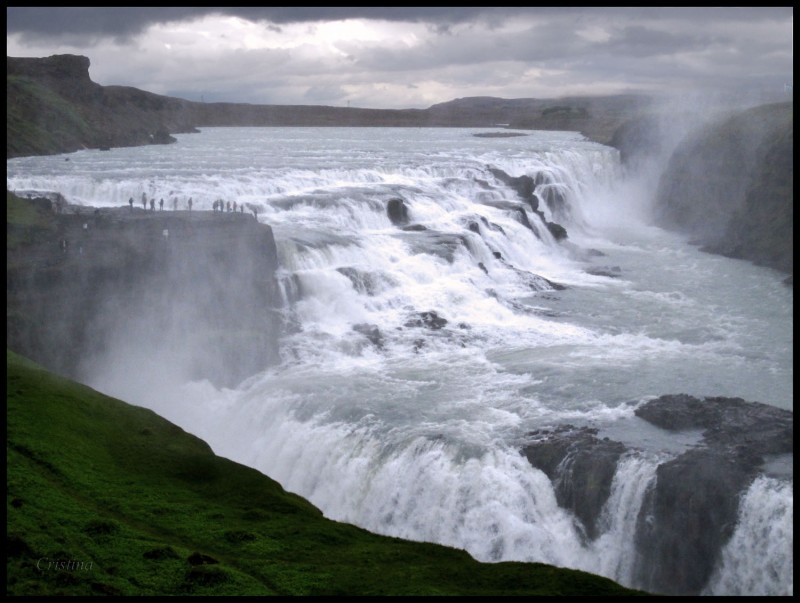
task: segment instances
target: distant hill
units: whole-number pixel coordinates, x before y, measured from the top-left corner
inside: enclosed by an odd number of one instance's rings
[[[616,127],[648,106],[651,100],[646,96],[629,95],[551,99],[505,99],[490,97],[464,98],[434,105],[427,109],[392,110],[306,105],[257,105],[241,103],[201,103],[155,94],[126,86],[102,86],[93,82],[89,75],[90,59],[76,55],[54,55],[46,58],[25,58],[7,57],[7,157],[69,152],[84,148],[104,148],[172,142],[170,134],[189,132],[204,126],[290,126],[493,127],[504,126],[519,129],[573,130],[599,142],[608,143]]]

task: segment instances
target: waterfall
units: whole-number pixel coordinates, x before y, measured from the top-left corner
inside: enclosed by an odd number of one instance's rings
[[[536,561],[595,572],[634,587],[635,535],[643,502],[661,462],[698,442],[643,425],[633,412],[642,401],[666,393],[737,396],[792,408],[792,295],[764,269],[700,253],[681,238],[646,224],[647,191],[621,174],[617,151],[560,131],[497,139],[477,138],[464,129],[217,128],[179,137],[177,146],[74,153],[68,163],[58,156],[9,160],[8,187],[14,190],[55,190],[74,204],[127,207],[128,197],[193,199],[195,211],[210,211],[215,199],[237,200],[273,228],[279,264],[276,276],[286,327],[278,343],[280,361],[227,390],[198,381],[130,387],[123,347],[102,383],[111,393],[152,409],[206,440],[217,453],[259,469],[319,507],[326,516],[385,534],[461,547],[481,561]],[[792,594],[792,483],[759,477],[740,501],[738,525],[704,594]],[[628,448],[616,466],[593,541],[575,515],[559,505],[552,482],[520,453],[534,431],[566,424],[611,430]],[[400,210],[402,220],[390,214],[390,202]]]

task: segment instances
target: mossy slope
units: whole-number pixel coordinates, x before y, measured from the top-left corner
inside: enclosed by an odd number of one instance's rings
[[[353,526],[325,519],[318,509],[259,472],[214,455],[207,444],[146,409],[135,407],[54,375],[9,351],[7,355],[7,593],[13,595],[167,594],[294,595],[329,594],[367,595],[434,594],[618,595],[638,594],[602,577],[540,564],[506,563],[480,564],[464,552],[442,546],[379,536]]]

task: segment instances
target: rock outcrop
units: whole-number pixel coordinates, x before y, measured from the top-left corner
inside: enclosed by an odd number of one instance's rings
[[[762,473],[766,456],[793,453],[793,413],[763,404],[745,401],[739,398],[708,397],[703,399],[681,394],[662,396],[639,407],[635,415],[667,431],[697,430],[702,432],[700,444],[657,466],[655,479],[646,492],[636,523],[634,581],[638,586],[654,592],[676,595],[699,595],[711,576],[723,547],[733,534],[737,521],[739,500],[755,478]],[[559,505],[571,511],[588,539],[593,540],[601,535],[599,523],[603,507],[608,499],[619,459],[626,454],[636,454],[635,450],[607,438],[598,438],[596,430],[567,425],[532,433],[522,452],[533,466],[542,470],[552,481]]]
[[[514,178],[502,170],[490,167],[489,171],[501,182],[516,192],[519,196],[543,222],[552,236],[557,242],[568,238],[567,230],[561,225],[547,220],[544,213],[539,207],[539,196],[540,194],[551,212],[558,213],[562,211],[566,205],[561,195],[546,179],[542,174],[537,174],[535,178],[525,175]],[[541,236],[527,218],[523,211],[520,221],[534,232],[537,236]]]
[[[130,375],[142,375],[157,370],[191,379],[206,378],[219,386],[232,386],[278,360],[278,339],[283,325],[278,311],[281,303],[274,275],[278,258],[271,230],[248,214],[177,211],[146,211],[138,208],[100,209],[67,206],[49,218],[49,228],[9,248],[7,258],[7,346],[68,377],[83,379],[105,370],[128,371]]]
[[[195,118],[189,101],[167,97],[124,86],[102,86],[93,82],[89,75],[90,63],[88,57],[73,55],[56,55],[46,58],[25,58],[7,57],[7,157],[77,151],[84,148],[105,148],[175,142],[169,133],[194,131]]]
[[[612,482],[620,456],[627,450],[622,443],[596,437],[597,430],[564,425],[551,431],[542,431],[529,434],[535,441],[524,448],[524,454],[532,465],[545,473],[554,485],[557,500],[560,506],[573,512],[578,519],[588,539],[593,540],[599,536],[598,522],[603,507],[609,496]]]
[[[688,234],[707,251],[750,261],[789,273],[793,272],[793,110],[791,102],[758,107],[741,112],[694,132],[676,148],[660,180],[657,196],[656,217],[658,225]]]

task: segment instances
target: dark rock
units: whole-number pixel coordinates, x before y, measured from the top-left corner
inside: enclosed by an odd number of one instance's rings
[[[546,225],[549,231],[556,240],[556,241],[560,241],[566,239],[568,235],[566,229],[562,226],[556,223],[550,222],[546,222]]]
[[[363,323],[352,326],[353,330],[363,335],[377,348],[381,350],[384,348],[384,339],[382,334],[377,325],[367,324]]]
[[[424,327],[433,330],[439,330],[445,326],[448,322],[445,318],[441,317],[434,311],[420,312],[417,318],[411,319],[403,325],[407,327]]]
[[[746,401],[740,398],[714,397],[698,398],[684,394],[661,396],[637,408],[636,415],[655,425],[672,431],[690,429],[704,429],[704,442],[711,447],[735,449],[743,446],[758,455],[788,453],[793,451],[793,412],[764,404]]]
[[[710,397],[702,399],[683,394],[664,396],[641,405],[635,412],[641,418],[658,427],[672,431],[702,430],[702,443],[660,465],[645,495],[635,528],[634,583],[648,591],[674,595],[697,595],[703,591],[717,563],[721,551],[732,535],[737,522],[739,501],[756,476],[763,472],[764,456],[793,453],[793,412],[736,398]],[[534,466],[545,472],[552,481],[559,505],[572,511],[584,527],[589,538],[596,538],[602,528],[596,521],[609,494],[617,462],[623,453],[630,453],[623,444],[606,439],[597,439],[595,429],[564,426],[530,433],[532,442],[523,447],[522,452]]]
[[[521,198],[525,200],[532,196],[536,185],[533,179],[529,176],[525,175],[518,177],[512,177],[501,169],[489,167],[489,172],[500,181],[516,191]]]
[[[739,498],[760,471],[764,454],[792,453],[793,449],[793,412],[737,398],[709,397],[701,399],[684,394],[662,396],[645,404],[635,411],[638,416],[653,424],[668,430],[703,429],[703,447],[691,450],[658,467],[656,487],[647,493],[637,525],[637,561],[635,567],[637,578],[645,588],[668,594],[698,594],[709,579],[721,550],[732,534],[736,523]]]
[[[587,537],[593,540],[599,535],[598,522],[603,506],[608,498],[618,460],[626,449],[623,444],[609,440],[601,440],[596,437],[596,430],[565,425],[552,432],[545,432],[538,436],[537,441],[524,447],[523,453],[532,465],[542,470],[553,483],[559,505],[573,512],[580,521]]]
[[[747,488],[755,475],[755,468],[749,461],[742,465],[737,458],[716,450],[702,449],[686,452],[674,460],[661,465],[657,470],[657,485],[646,494],[636,527],[636,562],[634,571],[637,582],[657,592],[672,595],[695,595],[700,593],[710,577],[722,548],[732,535],[737,519],[739,494]]]
[[[406,225],[409,221],[408,209],[403,199],[397,198],[393,198],[388,201],[387,206],[387,214],[392,223],[396,225]]]
[[[425,226],[421,224],[413,224],[408,226],[404,226],[402,229],[403,231],[412,232],[420,232],[428,230],[429,229]]]

